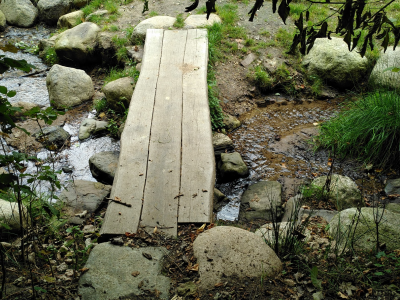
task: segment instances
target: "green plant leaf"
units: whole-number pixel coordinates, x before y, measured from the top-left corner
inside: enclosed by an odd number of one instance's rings
[[[6,229],[7,230],[11,230],[11,227],[7,226],[9,225],[5,223],[0,223],[0,227],[2,227]]]
[[[0,86],[0,93],[1,93],[5,95],[7,94],[7,88],[4,86]]]
[[[7,97],[11,98],[15,96],[16,95],[16,91],[11,91],[7,93]]]
[[[43,293],[47,293],[47,290],[44,289],[38,286],[36,286],[33,288],[37,291],[39,291]]]
[[[321,283],[322,281],[317,279],[318,273],[318,268],[315,266],[314,265],[311,271],[310,278],[311,276],[311,281],[315,288],[319,290],[322,290],[322,286]]]

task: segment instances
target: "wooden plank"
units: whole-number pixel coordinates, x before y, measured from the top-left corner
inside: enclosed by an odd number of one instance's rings
[[[187,31],[165,31],[163,45],[161,62],[154,109],[154,114],[150,142],[148,172],[147,174],[141,223],[145,230],[152,232],[155,226],[167,234],[176,236],[177,230],[178,197],[180,186],[181,144],[182,93],[182,69],[187,33]]]
[[[202,222],[210,222],[212,217],[213,199],[213,190],[215,182],[215,165],[212,141],[212,135],[208,97],[207,77],[208,47],[207,31],[203,29],[194,29],[188,31],[188,40],[184,60],[183,89],[182,153],[182,161],[181,192],[184,196],[180,197],[178,222],[181,223],[189,222],[193,223]]]
[[[133,93],[124,130],[121,137],[121,148],[118,167],[114,181],[111,194],[111,198],[118,197],[124,202],[131,204],[133,207],[127,207],[117,203],[111,202],[109,203],[102,228],[100,234],[105,235],[123,234],[126,232],[136,232],[138,227],[142,206],[142,201],[147,170],[150,131],[152,122],[156,88],[157,84],[162,50],[163,30],[148,30],[144,50],[144,54],[140,76]]]

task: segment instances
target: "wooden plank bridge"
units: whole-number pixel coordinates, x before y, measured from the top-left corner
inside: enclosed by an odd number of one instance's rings
[[[131,208],[111,200],[108,206],[101,232],[102,237],[122,234],[126,232],[135,233],[139,227],[152,232],[155,227],[169,235],[177,236],[177,223],[206,223],[211,221],[213,190],[215,178],[215,168],[210,117],[208,102],[207,73],[208,51],[207,31],[203,29],[183,30],[148,29],[147,33],[140,76],[135,88],[129,108],[129,112],[121,138],[121,149],[118,166],[111,193],[111,198],[127,203]]]

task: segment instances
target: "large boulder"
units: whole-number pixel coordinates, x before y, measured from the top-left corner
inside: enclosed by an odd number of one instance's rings
[[[206,14],[196,15],[191,15],[186,18],[184,22],[185,26],[183,27],[189,29],[193,28],[196,28],[208,26],[212,26],[215,23],[222,23],[221,18],[217,15],[212,13],[213,14],[210,14],[208,20]]]
[[[96,246],[92,251],[84,267],[88,270],[80,277],[78,291],[84,300],[132,299],[169,299],[169,292],[171,279],[161,274],[162,268],[162,262],[165,255],[168,254],[168,250],[163,247],[157,247],[133,248],[113,245],[109,243],[103,243]]]
[[[336,206],[337,210],[341,210],[352,207],[360,207],[364,205],[361,194],[355,182],[352,181],[349,177],[335,174],[333,174],[331,178],[330,187],[330,191],[328,196],[329,200]],[[317,178],[313,181],[311,185],[322,188],[326,185],[327,176],[322,176]]]
[[[0,232],[5,229],[12,231],[18,231],[21,227],[19,210],[17,202],[10,202],[0,199]],[[23,215],[22,222],[23,222],[22,226],[25,227],[27,226],[29,218],[26,207],[22,205]]]
[[[70,134],[60,126],[49,126],[51,127],[46,127],[40,130],[36,131],[33,135],[35,138],[49,149],[51,150],[55,150],[59,149],[64,146],[64,145],[69,138],[70,138]]]
[[[62,33],[56,41],[55,46],[55,50],[59,58],[64,60],[85,64],[94,62],[98,59],[96,54],[97,40],[97,35],[101,30],[99,26],[93,23],[89,22],[85,22],[78,25],[73,28],[69,29]]]
[[[64,15],[59,18],[57,23],[57,27],[60,28],[72,28],[76,26],[82,22],[82,19],[84,19],[84,14],[82,10],[77,10],[79,11],[72,12]]]
[[[6,25],[7,21],[6,18],[3,12],[0,9],[0,32],[4,31],[6,29],[7,23]]]
[[[88,118],[84,120],[83,121],[80,126],[78,137],[81,140],[85,140],[83,139],[89,138],[92,133],[95,134],[107,130],[107,125],[109,124],[105,121],[99,121],[89,118]]]
[[[2,0],[0,4],[0,9],[4,14],[8,24],[20,27],[31,27],[35,22],[38,15],[38,9],[28,0],[8,0],[6,1]]]
[[[52,25],[57,23],[58,19],[63,15],[67,14],[69,12],[73,2],[73,0],[39,0],[38,4],[37,2],[37,7],[39,11],[40,19],[45,22]]]
[[[227,151],[233,150],[233,141],[226,135],[222,133],[214,133],[212,139],[214,151],[215,156],[216,155],[221,155],[219,154],[224,153]]]
[[[386,183],[385,189],[384,190],[387,195],[400,195],[400,178],[396,178],[398,179],[388,179]]]
[[[105,152],[100,152],[93,155],[89,160],[89,166],[92,174],[94,178],[96,178],[100,182],[107,184],[113,184],[114,177],[118,166],[119,152],[115,151],[103,151]]]
[[[355,208],[350,208],[342,211],[333,218],[329,224],[329,235],[333,237],[338,244],[336,245],[341,248],[352,243],[355,249],[366,251],[375,250],[377,238],[375,220],[379,220],[378,229],[380,246],[382,243],[386,244],[386,249],[390,251],[400,248],[400,235],[398,234],[400,230],[400,214],[386,210],[369,207],[364,207],[359,211]],[[352,241],[348,240],[351,238],[353,239]]]
[[[82,70],[66,67],[56,64],[50,70],[47,76],[46,81],[50,101],[51,105],[59,109],[75,106],[80,104],[83,102],[92,98],[94,94],[94,90],[93,83],[90,77]]]
[[[332,37],[331,40],[324,38],[317,38],[311,51],[304,57],[302,64],[307,68],[309,73],[317,76],[339,89],[353,88],[359,81],[365,77],[368,70],[368,60],[366,57],[362,58],[355,48],[352,52],[349,51],[348,46],[341,38]]]
[[[122,102],[125,108],[129,108],[130,103],[135,85],[134,79],[130,77],[124,77],[110,82],[103,87],[103,91],[106,97],[108,103],[111,107],[116,109],[121,108],[120,102]]]
[[[281,217],[282,213],[282,204],[281,195],[282,187],[280,183],[276,181],[261,181],[250,186],[243,194],[241,198],[240,218],[244,218],[249,221],[257,219],[263,219],[267,221],[277,221]]]
[[[248,231],[235,227],[223,226],[219,226],[206,231],[198,236],[193,244],[193,251],[199,265],[200,283],[200,289],[205,291],[224,281],[225,277],[235,276],[239,279],[254,278],[264,276],[267,278],[272,278],[280,274],[282,268],[282,264],[280,260],[271,248],[266,244],[262,238]]]
[[[59,201],[65,204],[63,210],[68,217],[70,222],[74,224],[80,224],[84,222],[84,218],[86,214],[90,215],[97,210],[102,202],[110,193],[111,189],[111,185],[105,185],[101,183],[97,182],[88,181],[82,180],[75,180],[67,186],[67,188],[62,191],[59,197]],[[81,217],[77,216],[80,215]]]
[[[141,22],[134,28],[132,36],[132,41],[134,45],[138,41],[144,41],[146,36],[147,29],[167,29],[171,27],[172,27],[176,20],[176,18],[168,16],[156,16],[145,20]]]
[[[218,168],[221,176],[221,181],[226,182],[241,178],[247,177],[249,175],[249,171],[241,156],[237,151],[232,153],[221,153],[221,159],[218,164]]]
[[[386,69],[390,67],[400,67],[400,50],[398,46],[393,52],[393,47],[388,47],[385,53],[382,51],[381,55],[378,60],[371,73],[369,81],[373,86],[383,87],[391,89],[397,89],[400,85],[400,72],[384,71]]]

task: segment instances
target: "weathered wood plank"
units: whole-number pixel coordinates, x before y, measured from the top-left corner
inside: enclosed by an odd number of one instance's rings
[[[186,43],[187,31],[165,31],[163,45],[158,85],[157,86],[153,120],[151,132],[149,155],[149,160],[141,221],[140,225],[149,231],[156,227],[170,235],[177,235],[177,218],[180,183],[181,145],[182,92],[182,67]]]
[[[188,36],[184,61],[183,88],[182,154],[182,160],[181,195],[179,203],[179,223],[192,222],[210,222],[212,217],[213,188],[215,183],[215,166],[212,139],[212,135],[208,97],[207,77],[208,47],[207,31],[199,29],[188,30]]]
[[[134,91],[130,105],[125,127],[121,139],[121,149],[118,167],[112,188],[111,197],[118,197],[124,202],[131,204],[133,207],[127,207],[114,202],[109,203],[102,228],[100,234],[105,235],[122,234],[126,232],[136,232],[138,227],[141,212],[148,160],[148,152],[150,132],[153,115],[156,88],[157,84],[162,51],[163,30],[148,30],[146,38],[142,70]]]

